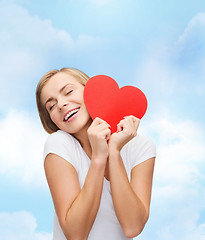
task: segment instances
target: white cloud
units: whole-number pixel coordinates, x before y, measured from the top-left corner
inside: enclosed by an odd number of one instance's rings
[[[18,212],[9,213],[7,212],[0,212],[0,239],[5,240],[51,240],[52,236],[52,234],[45,232],[36,232],[37,224],[36,220],[31,213],[24,211],[20,211]]]
[[[181,34],[176,42],[175,46],[176,48],[174,53],[178,53],[175,59],[176,59],[178,64],[182,64],[182,68],[184,66],[187,70],[187,66],[189,66],[190,70],[196,71],[195,72],[196,79],[198,76],[197,72],[198,68],[204,70],[203,73],[205,73],[204,67],[205,67],[205,30],[204,32],[205,26],[205,13],[199,13],[191,19],[183,33]]]
[[[205,195],[205,188],[204,184],[205,176],[205,136],[204,121],[200,122],[204,117],[202,98],[205,94],[204,74],[205,72],[205,13],[199,13],[189,22],[186,28],[175,43],[170,44],[163,42],[155,44],[149,48],[148,53],[138,70],[138,84],[147,94],[149,101],[149,110],[151,111],[142,122],[142,131],[145,135],[149,135],[156,140],[158,152],[156,162],[151,213],[151,217],[149,226],[142,235],[143,239],[150,238],[160,240],[170,240],[174,239],[187,240],[195,239],[200,240],[205,240],[205,207],[204,203]],[[183,112],[191,119],[185,119]]]
[[[51,20],[41,20],[38,16],[34,16],[30,15],[26,9],[14,3],[8,3],[5,1],[0,2],[0,22],[3,23],[1,29],[1,43],[4,43],[4,48],[1,50],[7,51],[11,46],[15,47],[19,49],[26,49],[26,50],[34,48],[40,53],[42,51],[46,51],[45,47],[47,48],[54,47],[56,43],[59,45],[68,46],[73,44],[73,40],[70,35],[66,31],[59,29],[55,29],[52,24]]]
[[[45,132],[42,128],[39,122],[33,117],[24,112],[19,112],[15,110],[11,110],[5,117],[0,119],[0,146],[1,144],[0,153],[0,174],[17,180],[25,184],[32,184],[34,186],[42,187],[47,186],[44,174],[43,165],[43,148],[45,140],[47,136]]]
[[[0,91],[1,98],[4,99],[4,103],[1,100],[0,109],[6,109],[18,106],[25,106],[26,102],[31,102],[31,97],[33,98],[35,80],[40,78],[39,74],[50,62],[50,55],[62,48],[70,49],[73,41],[69,34],[63,30],[59,30],[54,28],[51,21],[47,20],[42,20],[37,16],[31,16],[27,10],[12,2],[0,1],[0,26],[1,24],[0,33],[1,37],[0,42],[0,50],[1,54],[0,59],[0,67],[1,77],[0,81],[2,84]],[[3,104],[7,103],[7,107]],[[13,99],[15,99],[15,106]]]
[[[1,49],[1,53],[11,52],[17,50],[21,51],[25,51],[33,55],[31,56],[47,57],[51,56],[54,52],[58,57],[58,52],[66,54],[66,53],[70,53],[72,55],[67,56],[68,58],[73,57],[74,53],[78,53],[83,50],[87,50],[87,48],[96,47],[104,43],[105,39],[84,34],[80,34],[74,39],[69,32],[63,29],[59,29],[54,27],[52,21],[49,19],[42,19],[38,16],[29,14],[28,10],[15,3],[10,3],[6,1],[0,1],[0,21],[1,27],[0,31],[1,37],[0,42],[2,45]],[[108,0],[95,1],[98,2],[108,2]],[[66,58],[62,54],[61,58]],[[38,65],[40,66],[43,62]]]
[[[180,191],[184,188],[188,187],[193,187],[197,188],[199,183],[203,180],[204,176],[204,169],[200,167],[204,164],[205,148],[204,149],[205,141],[203,133],[205,131],[203,126],[196,123],[196,122],[189,120],[179,121],[171,117],[168,119],[158,119],[150,125],[145,125],[143,132],[150,132],[155,138],[157,142],[158,148],[158,155],[156,163],[156,168],[155,173],[157,177],[157,184],[160,188],[158,194],[163,194],[169,191],[169,194],[174,195],[175,192]],[[168,189],[172,187],[173,189]]]
[[[28,108],[33,101],[33,95],[35,86],[42,75],[47,71],[53,68],[68,66],[73,66],[77,62],[84,62],[89,65],[93,63],[96,64],[96,56],[95,52],[99,50],[100,46],[104,46],[108,44],[103,39],[84,34],[80,34],[74,39],[66,30],[55,28],[51,20],[47,19],[43,20],[39,16],[30,14],[28,10],[13,2],[7,1],[0,1],[0,53],[0,67],[1,77],[0,81],[3,85],[0,89],[0,95],[5,100],[0,102],[0,110],[8,110],[8,108],[17,108],[13,105],[19,105]],[[12,98],[15,98],[15,104],[11,97],[10,93],[12,93]],[[89,64],[88,62],[88,55],[89,56]],[[7,106],[4,105],[6,101]]]
[[[67,31],[63,29],[59,29],[54,27],[52,21],[49,19],[42,20],[39,16],[35,15],[34,16],[29,14],[28,10],[15,3],[10,3],[6,1],[0,1],[0,22],[1,26],[0,33],[1,37],[0,41],[1,45],[0,49],[1,51],[2,64],[4,62],[4,58],[7,57],[7,54],[18,53],[25,53],[30,55],[34,58],[36,66],[31,69],[36,69],[43,64],[45,66],[44,60],[51,60],[50,57],[54,55],[57,58],[67,59],[74,58],[76,53],[82,53],[81,51],[96,47],[104,43],[104,39],[99,38],[84,34],[80,34],[74,39]],[[18,67],[22,67],[27,62],[25,58],[25,61],[15,61]],[[9,59],[13,60],[11,55]]]
[[[189,240],[193,239],[202,240],[205,238],[205,230],[204,226],[205,220],[201,215],[205,210],[204,200],[205,198],[205,185],[204,187],[205,173],[204,163],[205,157],[205,144],[204,127],[196,122],[189,120],[181,120],[177,119],[172,116],[167,116],[167,118],[159,119],[152,119],[152,123],[143,125],[141,131],[146,135],[152,136],[155,140],[157,144],[157,154],[154,177],[153,194],[152,198],[151,217],[149,228],[142,236],[145,238],[151,235],[153,239],[164,240],[178,239],[183,240]]]
[[[205,195],[205,188],[204,184],[205,176],[205,135],[204,122],[200,120],[204,118],[202,98],[205,94],[204,74],[205,70],[205,13],[199,13],[189,22],[186,28],[175,43],[160,42],[156,43],[149,47],[147,54],[138,68],[136,73],[137,85],[148,95],[148,115],[142,120],[142,124],[140,129],[143,134],[151,136],[157,142],[157,155],[155,169],[152,201],[151,214],[149,225],[142,234],[142,239],[173,240],[173,239],[188,240],[196,239],[201,240],[205,240],[205,207],[204,203]],[[186,119],[185,115],[191,118]]]
[[[190,40],[189,39],[193,37],[195,38],[196,35],[202,37],[196,40],[199,41],[203,41],[205,37],[205,33],[204,29],[205,25],[205,13],[201,12],[202,13],[199,13],[191,19],[183,33],[179,36],[178,40],[178,44],[183,44]]]
[[[182,117],[185,115],[191,118],[199,119],[203,121],[205,116],[202,109],[204,108],[202,99],[205,97],[205,83],[204,79],[205,71],[205,13],[199,13],[188,23],[186,28],[176,40],[168,43],[167,40],[156,42],[149,46],[146,54],[140,65],[136,69],[136,85],[145,92],[148,98],[148,109],[153,115],[162,117],[168,115],[181,115]]]
[[[167,50],[168,51],[167,47],[165,47],[159,46],[161,43],[157,46],[155,46],[155,49],[151,50],[150,51],[146,56],[146,58],[144,59],[139,67],[139,76],[137,81],[138,85],[142,84],[141,85],[148,90],[150,89],[150,90],[158,92],[160,95],[169,96],[173,94],[173,90],[175,85],[176,77],[170,66],[168,62],[168,60],[169,62]]]

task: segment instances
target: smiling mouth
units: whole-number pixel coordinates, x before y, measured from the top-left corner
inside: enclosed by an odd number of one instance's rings
[[[79,111],[80,107],[75,109],[74,109],[67,113],[67,114],[64,119],[64,121],[66,121],[74,115]]]

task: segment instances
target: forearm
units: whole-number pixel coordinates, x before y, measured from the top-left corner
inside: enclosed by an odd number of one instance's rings
[[[139,234],[142,230],[148,218],[148,214],[146,210],[144,205],[138,196],[136,195],[131,186],[125,169],[124,164],[120,155],[119,151],[111,149],[109,157],[109,169],[111,189],[113,202],[116,214],[117,217],[122,227],[124,232],[127,237],[133,237]]]
[[[96,217],[99,208],[101,197],[102,192],[104,175],[105,167],[98,164],[91,160],[91,164],[84,183],[83,187],[81,191],[66,214],[64,230],[65,234],[69,240],[76,239],[78,240],[87,239],[88,236]]]

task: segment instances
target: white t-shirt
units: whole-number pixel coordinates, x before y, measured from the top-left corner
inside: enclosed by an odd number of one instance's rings
[[[58,155],[66,160],[73,165],[77,172],[80,185],[81,189],[82,189],[89,167],[91,161],[86,154],[78,141],[72,136],[64,131],[58,130],[58,131],[48,136],[48,138],[45,144],[44,153],[44,160],[49,153],[54,153]],[[104,182],[100,206],[94,223],[89,235],[88,240],[124,240],[128,239],[124,235],[121,227],[115,213],[113,205],[110,187],[110,182],[104,178]],[[152,140],[144,136],[138,135],[127,143],[122,149],[120,153],[124,163],[127,174],[130,181],[131,171],[137,164],[156,156],[156,150],[155,145]],[[66,239],[60,226],[56,213],[54,213],[53,236],[53,240],[66,240]]]

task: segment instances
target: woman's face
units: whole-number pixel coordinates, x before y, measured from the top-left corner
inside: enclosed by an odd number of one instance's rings
[[[75,134],[81,131],[91,123],[91,119],[89,114],[84,103],[83,92],[85,87],[80,83],[74,77],[67,73],[59,72],[49,79],[48,81],[42,89],[41,98],[42,103],[44,104],[49,114],[51,119],[56,125],[60,129],[71,134]]]

